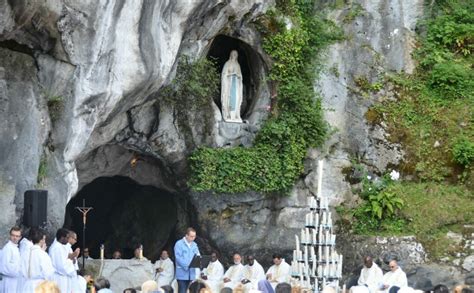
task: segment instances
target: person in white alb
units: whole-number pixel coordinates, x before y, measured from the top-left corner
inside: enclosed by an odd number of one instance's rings
[[[63,228],[59,228],[56,234],[56,238],[49,249],[49,253],[55,272],[53,277],[53,281],[55,281],[59,288],[61,292],[69,292],[73,291],[73,287],[70,281],[70,277],[76,276],[76,270],[73,261],[78,255],[77,251],[74,253],[70,254],[66,245],[68,242],[68,235],[69,231]]]
[[[157,282],[159,289],[163,286],[171,285],[172,280],[173,282],[174,274],[174,265],[170,258],[169,257],[168,251],[164,250],[161,253],[160,259],[156,261],[154,266],[155,270],[155,281]]]
[[[350,288],[351,293],[373,293],[377,291],[381,286],[383,277],[383,273],[379,266],[375,263],[373,261],[372,257],[366,256],[364,259],[364,265],[361,271],[360,276],[358,280],[358,285]]]
[[[47,280],[52,280],[54,273],[54,269],[49,255],[45,252],[46,246],[46,236],[44,232],[38,229],[35,229],[30,231],[29,237],[33,244],[30,248],[30,251],[26,252],[28,257],[22,257],[22,267],[21,272],[25,282],[22,288],[22,293],[34,293],[36,286],[40,283]]]
[[[201,274],[201,278],[210,288],[212,293],[220,293],[220,288],[224,274],[224,268],[218,259],[216,252],[211,252],[211,260],[208,265]]]
[[[390,271],[383,276],[382,285],[381,289],[386,293],[395,293],[402,288],[408,287],[408,283],[406,275],[403,271],[398,265],[397,260],[390,260],[389,265]]]
[[[252,290],[258,290],[258,282],[266,278],[264,269],[251,254],[247,258],[247,264],[244,268],[243,279],[240,281],[243,285],[244,292],[249,292]]]
[[[15,226],[10,229],[10,238],[3,248],[2,252],[2,260],[0,264],[0,271],[3,275],[2,287],[0,288],[0,292],[17,292],[18,280],[20,276],[20,271],[21,263],[20,252],[18,246],[21,236],[21,228]]]
[[[278,283],[284,283],[282,282],[288,283],[290,282],[291,274],[291,268],[289,264],[285,262],[285,261],[280,254],[274,254],[272,258],[273,258],[273,262],[275,264],[269,268],[266,274],[267,280],[269,280],[274,290]]]
[[[69,276],[68,275],[69,281],[67,281],[71,284],[71,288],[73,293],[81,293],[83,285],[79,284],[79,277],[77,273],[79,269],[79,266],[77,257],[80,253],[80,249],[76,247],[76,252],[73,251],[72,246],[74,246],[77,242],[77,234],[73,231],[69,231],[67,239],[67,244],[66,242],[65,246],[68,252],[68,257],[71,256],[75,255],[72,260],[74,265],[75,270],[73,274]]]
[[[240,254],[236,253],[233,256],[233,260],[234,264],[225,272],[223,280],[222,285],[221,287],[225,287],[233,289],[238,285],[239,285],[242,279],[244,268],[244,267],[241,263],[241,258]]]
[[[19,243],[19,247],[21,263],[22,264],[24,263],[24,259],[28,259],[29,257],[30,249],[33,245],[32,241],[30,240],[31,238],[32,233],[36,233],[34,231],[38,229],[34,227],[29,230],[28,235],[29,233],[28,237],[23,237]],[[21,273],[18,279],[17,291],[18,293],[22,293],[23,291],[23,287],[26,281],[23,276]]]

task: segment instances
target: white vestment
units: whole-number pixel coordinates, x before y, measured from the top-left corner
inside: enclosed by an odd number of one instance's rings
[[[203,280],[210,288],[212,293],[219,293],[221,288],[220,288],[224,274],[224,268],[218,259],[214,262],[210,262],[207,267],[203,270],[203,274],[207,276],[207,280]]]
[[[79,269],[78,261],[76,257],[75,260],[73,262],[74,268],[75,270],[73,274],[74,275],[68,276],[71,289],[73,293],[82,293],[81,291],[81,287],[79,283],[77,272]],[[66,243],[65,246],[68,252],[68,254],[72,254],[73,253],[72,246],[70,243]]]
[[[20,276],[21,261],[19,249],[17,245],[10,241],[3,247],[3,251],[2,260],[0,266],[0,271],[3,275],[3,278],[1,292],[12,292],[17,293],[17,288],[18,280]]]
[[[22,257],[22,265],[21,274],[25,281],[24,285],[21,292],[28,293],[30,292],[33,293],[36,286],[40,283],[45,280],[52,280],[54,273],[54,269],[50,258],[48,254],[38,245],[33,245],[30,249],[28,257]]]
[[[154,266],[155,280],[158,284],[159,289],[163,286],[170,285],[174,278],[174,265],[170,258],[168,258],[164,260],[160,259],[156,261]],[[157,268],[161,268],[163,271],[159,272],[155,272]]]
[[[233,289],[238,285],[239,285],[242,279],[243,274],[244,270],[244,266],[240,263],[239,264],[235,264],[233,265],[225,272],[224,277],[230,279],[230,282],[228,282],[222,283],[222,287],[227,287]]]
[[[69,292],[73,291],[72,285],[69,278],[76,275],[76,273],[74,265],[71,259],[68,258],[69,251],[68,251],[67,247],[56,240],[54,241],[49,249],[49,255],[50,255],[55,272],[53,278],[53,279],[57,284],[61,292]]]
[[[271,274],[271,278],[269,280],[274,290],[278,283],[282,283],[284,282],[289,283],[291,278],[291,267],[285,260],[281,260],[283,261],[278,265],[272,265],[268,270],[266,274],[267,275]]]
[[[242,279],[246,279],[250,281],[250,283],[244,284],[243,289],[244,287],[244,292],[250,292],[250,290],[258,290],[258,282],[266,279],[265,273],[263,267],[255,260],[254,259],[254,264],[251,266],[247,264],[244,268],[244,271]]]
[[[399,266],[395,272],[390,271],[386,273],[383,277],[383,282],[382,280],[383,285],[388,285],[389,287],[384,291],[388,293],[390,289],[392,286],[396,286],[400,288],[403,288],[408,286],[407,278],[405,273]]]
[[[382,284],[383,277],[383,273],[379,266],[374,262],[370,268],[364,266],[361,270],[360,276],[358,280],[358,286],[351,287],[352,293],[361,293],[368,292],[373,293],[380,289]]]
[[[31,248],[33,247],[33,243],[31,241],[24,237],[19,243],[19,245],[20,256],[21,262],[20,263],[22,267],[24,263],[28,263]],[[22,273],[20,275],[18,280],[17,291],[18,293],[22,293],[23,291],[23,287],[25,284],[26,280]]]

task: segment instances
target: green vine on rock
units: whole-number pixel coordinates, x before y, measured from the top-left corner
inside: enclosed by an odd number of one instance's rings
[[[269,193],[276,192],[288,192],[303,171],[303,162],[308,148],[320,146],[326,137],[327,126],[323,118],[320,100],[316,99],[313,84],[317,75],[318,63],[317,55],[329,44],[342,38],[342,32],[332,23],[315,14],[315,1],[301,0],[279,0],[276,8],[260,19],[258,24],[264,36],[263,48],[274,61],[270,74],[270,79],[278,88],[278,96],[270,117],[262,127],[254,142],[254,146],[249,148],[238,147],[229,149],[215,149],[204,147],[197,150],[190,156],[191,178],[189,184],[195,192],[211,190],[220,193],[234,193],[245,192],[250,190]]]

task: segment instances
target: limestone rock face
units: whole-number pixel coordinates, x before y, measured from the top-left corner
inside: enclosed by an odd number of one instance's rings
[[[331,186],[329,191],[335,191],[336,202],[352,197],[350,187],[345,181],[341,170],[351,165],[350,160],[356,160],[366,165],[373,171],[381,173],[390,172],[387,167],[396,166],[403,157],[403,151],[400,144],[391,142],[388,135],[382,125],[372,125],[366,118],[366,112],[372,104],[391,94],[384,84],[380,90],[365,88],[360,85],[381,82],[385,72],[413,72],[414,65],[410,55],[413,49],[416,22],[422,16],[423,1],[404,1],[353,1],[346,8],[334,11],[330,17],[343,28],[347,39],[331,46],[326,53],[326,69],[321,76],[318,86],[323,98],[322,102],[326,119],[335,130],[333,137],[327,143],[326,148],[329,153],[327,158],[329,166],[323,180],[324,186]]]
[[[254,58],[258,64],[253,71],[254,81],[262,80],[267,71],[258,34],[249,24],[273,3],[268,1],[254,0],[224,2],[220,1],[61,1],[11,1],[1,0],[0,42],[2,41],[0,71],[1,109],[7,116],[2,115],[1,185],[15,193],[8,192],[8,202],[17,207],[16,217],[9,215],[10,222],[3,229],[19,219],[22,214],[22,195],[24,191],[35,187],[39,161],[43,152],[48,174],[41,186],[49,191],[49,227],[60,227],[64,220],[65,206],[78,190],[97,176],[119,175],[126,166],[127,155],[140,154],[159,168],[150,173],[144,170],[137,180],[149,184],[154,173],[159,177],[151,184],[161,188],[176,190],[177,178],[185,178],[175,174],[186,172],[186,156],[196,147],[203,144],[213,146],[250,145],[257,129],[267,114],[258,107],[268,104],[269,96],[268,86],[263,82],[252,83],[253,103],[246,108],[245,119],[250,122],[238,130],[220,125],[220,111],[215,104],[210,120],[211,130],[202,128],[204,114],[198,109],[189,116],[190,136],[177,127],[178,122],[172,109],[160,103],[158,91],[174,78],[178,58],[184,54],[193,58],[205,57],[215,37],[223,33],[247,45],[248,58]],[[112,155],[103,151],[111,145]],[[98,168],[91,168],[93,160]],[[49,118],[54,121],[51,129]],[[113,165],[101,164],[111,161]],[[174,178],[169,181],[160,178]]]
[[[0,198],[2,210],[0,230],[0,240],[3,244],[8,236],[9,228],[17,222],[17,216],[23,208],[23,192],[36,186],[40,159],[43,152],[42,146],[46,139],[50,124],[46,104],[43,99],[37,76],[37,70],[34,58],[29,55],[0,48],[0,174]]]

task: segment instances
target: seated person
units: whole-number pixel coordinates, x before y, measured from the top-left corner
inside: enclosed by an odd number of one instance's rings
[[[381,286],[383,277],[383,273],[379,266],[374,262],[370,256],[366,256],[364,259],[364,265],[361,271],[360,276],[358,280],[358,285],[350,288],[351,293],[373,293],[377,291]]]
[[[170,285],[173,280],[174,276],[174,265],[170,258],[169,257],[168,251],[164,250],[161,253],[160,259],[156,261],[154,266],[155,270],[155,279],[158,284],[159,287]]]
[[[247,258],[247,265],[245,265],[243,274],[243,278],[241,282],[243,286],[244,292],[249,292],[252,290],[258,290],[258,282],[261,280],[265,280],[265,273],[263,268],[251,254]]]
[[[406,275],[403,271],[398,265],[397,260],[391,260],[389,263],[390,271],[386,273],[383,277],[381,289],[382,290],[387,293],[397,293],[401,288],[408,287],[408,283]]]
[[[220,290],[220,288],[224,274],[224,268],[218,259],[216,252],[211,252],[211,260],[208,265],[201,274],[201,278],[209,287],[212,293],[218,293]]]
[[[274,265],[271,266],[268,270],[266,274],[267,280],[269,280],[274,290],[278,283],[289,283],[291,278],[291,268],[289,264],[285,262],[285,261],[280,254],[274,254],[273,257],[273,261]]]
[[[234,265],[233,265],[228,269],[224,275],[222,286],[223,287],[227,287],[233,289],[238,285],[239,285],[242,279],[244,268],[244,267],[241,263],[241,258],[240,254],[236,253],[233,256]]]

